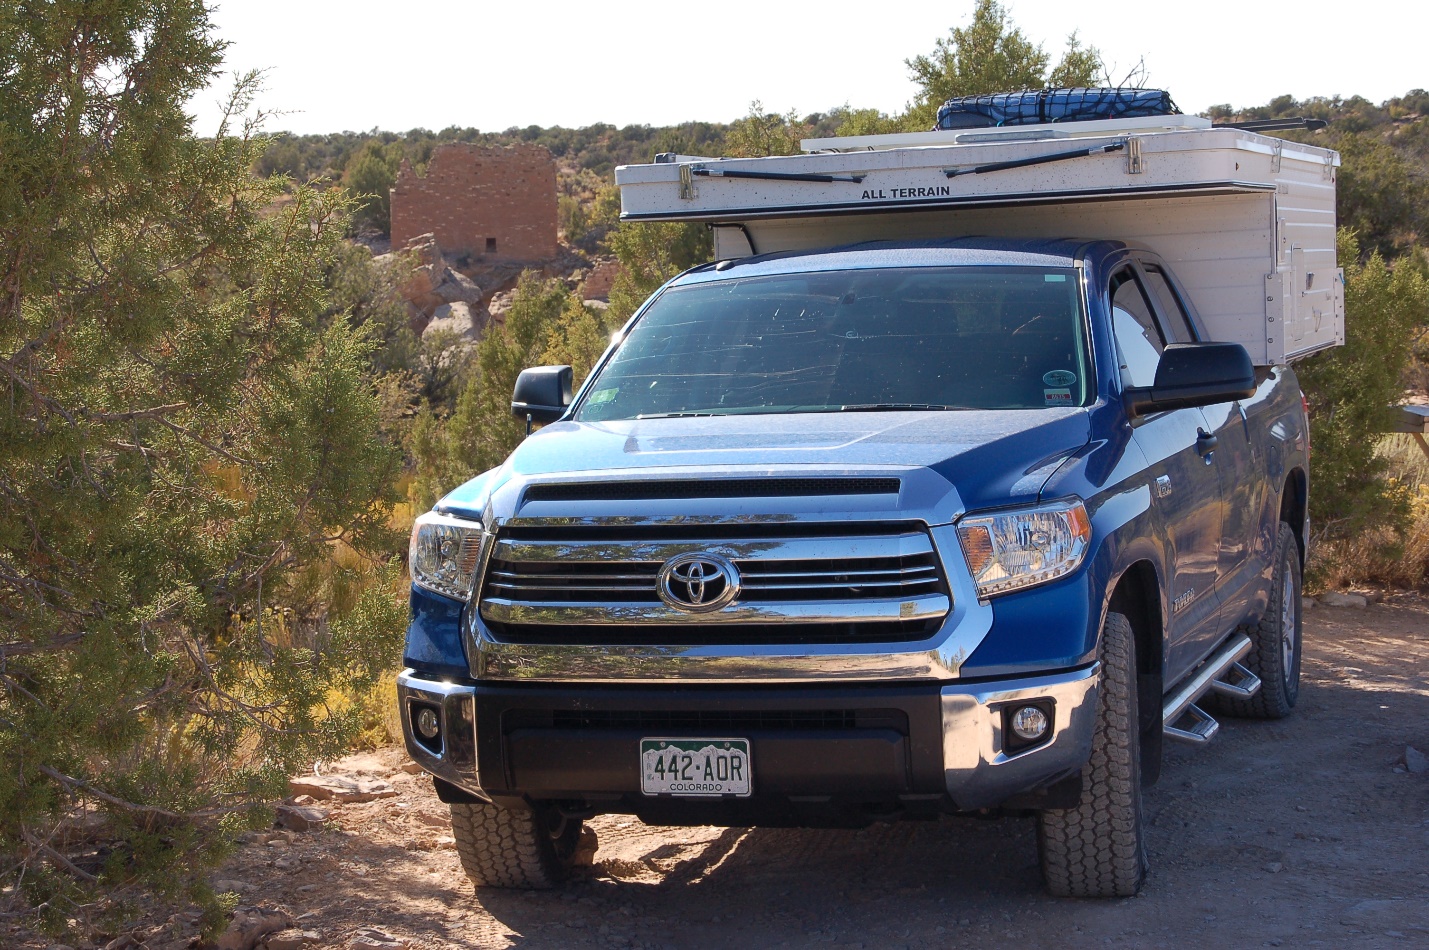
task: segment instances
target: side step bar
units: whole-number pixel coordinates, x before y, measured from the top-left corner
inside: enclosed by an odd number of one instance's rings
[[[1241,634],[1232,637],[1205,661],[1197,672],[1165,699],[1163,706],[1163,731],[1167,737],[1195,744],[1205,744],[1218,733],[1219,722],[1195,704],[1202,696],[1211,691],[1235,698],[1248,699],[1260,689],[1261,680],[1238,662],[1253,648],[1248,636]],[[1181,726],[1175,725],[1184,717],[1191,721]],[[1222,678],[1234,675],[1234,680]]]

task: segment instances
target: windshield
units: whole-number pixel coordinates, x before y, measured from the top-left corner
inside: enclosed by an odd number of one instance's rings
[[[1075,269],[1000,266],[852,270],[721,280],[668,289],[653,302],[591,385],[575,418],[594,421],[685,415],[896,410],[1021,409],[1086,405],[1090,390],[1078,279]]]

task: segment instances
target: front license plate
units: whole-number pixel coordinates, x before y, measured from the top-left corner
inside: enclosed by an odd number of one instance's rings
[[[749,739],[733,739],[643,738],[641,742],[642,792],[647,795],[698,796],[750,796],[751,790]]]

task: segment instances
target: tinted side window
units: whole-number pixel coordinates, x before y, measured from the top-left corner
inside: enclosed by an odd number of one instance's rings
[[[1174,291],[1162,270],[1154,265],[1143,265],[1148,282],[1149,288],[1159,301],[1163,317],[1167,320],[1174,342],[1195,342],[1195,335],[1191,328],[1189,318],[1179,298]]]
[[[1140,285],[1130,270],[1123,270],[1111,279],[1111,299],[1114,335],[1121,358],[1121,368],[1125,384],[1136,387],[1151,386],[1166,342],[1155,320],[1151,306]]]

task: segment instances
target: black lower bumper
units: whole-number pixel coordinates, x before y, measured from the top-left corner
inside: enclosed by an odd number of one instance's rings
[[[806,684],[751,687],[703,684],[646,685],[530,683],[458,683],[430,680],[409,669],[397,677],[408,754],[435,777],[445,800],[546,801],[574,816],[614,813],[633,814],[654,824],[793,825],[857,825],[880,819],[935,816],[944,812],[1062,808],[1076,804],[1081,771],[1090,756],[1098,693],[1098,665],[1016,679],[916,684]],[[749,796],[677,797],[644,794],[641,787],[641,739],[747,739],[752,780]],[[1029,703],[1045,711],[1050,727],[1040,744],[1014,746],[1006,736],[1005,716]]]
[[[946,799],[938,686],[778,687],[581,688],[534,685],[481,687],[476,692],[477,754],[483,792],[494,798],[516,797],[562,801],[578,811],[631,813],[658,824],[858,824],[883,815],[922,810],[936,815]],[[747,798],[696,799],[647,796],[641,793],[640,740],[649,736],[749,739],[753,793]]]

